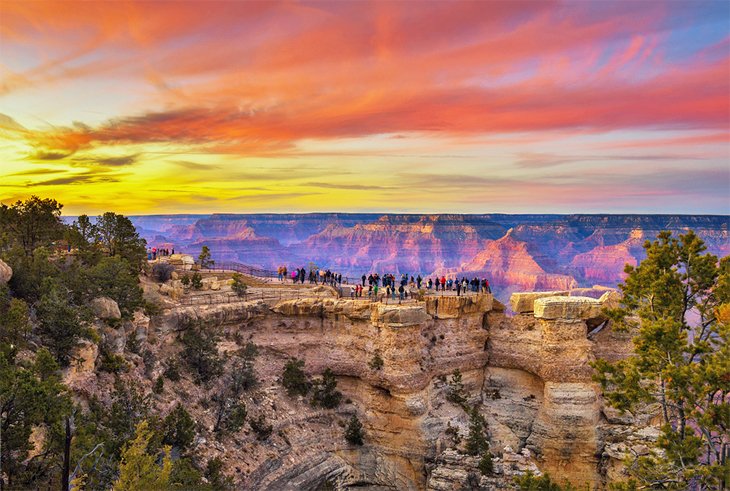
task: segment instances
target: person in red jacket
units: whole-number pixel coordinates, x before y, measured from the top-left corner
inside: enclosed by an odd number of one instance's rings
[[[440,280],[440,281],[442,292],[446,290],[445,289],[446,280],[445,276],[442,276]]]

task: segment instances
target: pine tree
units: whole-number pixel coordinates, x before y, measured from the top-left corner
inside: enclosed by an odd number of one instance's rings
[[[198,258],[200,263],[200,267],[204,269],[212,267],[216,263],[212,259],[210,250],[208,246],[204,245],[202,248]]]
[[[637,458],[630,467],[632,476],[641,487],[652,486],[683,490],[691,485],[716,487],[727,478],[727,464],[722,465],[723,453],[730,445],[730,349],[727,342],[730,335],[730,256],[719,261],[715,256],[702,253],[707,249],[702,241],[691,231],[674,239],[670,232],[661,232],[655,241],[645,243],[646,257],[637,267],[626,266],[627,279],[619,287],[624,295],[620,307],[609,312],[616,329],[635,329],[633,356],[615,363],[600,360],[593,365],[597,371],[596,380],[601,383],[607,403],[623,411],[633,412],[647,403],[658,403],[663,424],[658,442],[659,452]]]
[[[449,401],[462,406],[466,403],[466,399],[464,386],[462,380],[462,374],[458,368],[453,371],[451,379],[448,384],[448,389],[446,397]]]
[[[345,439],[351,444],[360,446],[363,445],[363,427],[357,415],[353,415],[349,421],[344,434]]]
[[[340,403],[342,398],[342,393],[336,390],[337,382],[334,374],[328,367],[323,373],[322,378],[317,380],[313,384],[313,388],[312,405],[330,409],[337,407]]]
[[[466,453],[474,456],[481,455],[486,452],[489,453],[489,444],[486,435],[486,422],[483,416],[479,413],[477,409],[473,408],[469,413],[470,414],[469,431],[466,443]]]
[[[282,385],[287,389],[287,394],[291,397],[298,395],[306,396],[310,388],[310,384],[306,375],[303,369],[305,361],[295,358],[288,361],[285,366],[282,377]]]
[[[161,465],[157,464],[158,456],[149,452],[148,448],[154,436],[154,432],[150,429],[147,421],[142,421],[137,426],[134,438],[127,444],[122,452],[122,458],[119,468],[119,476],[113,486],[113,491],[135,491],[145,489],[168,489],[172,465],[169,446],[164,448]]]

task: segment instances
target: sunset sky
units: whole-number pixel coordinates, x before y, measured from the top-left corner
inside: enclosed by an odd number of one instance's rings
[[[0,0],[0,202],[7,203],[35,194],[60,200],[67,214],[113,211],[131,214],[232,212],[387,211],[395,212],[730,213],[730,2],[627,1],[335,2],[89,2]]]

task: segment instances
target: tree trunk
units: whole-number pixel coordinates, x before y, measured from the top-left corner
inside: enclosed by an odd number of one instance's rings
[[[72,434],[70,418],[66,417],[65,437],[64,448],[64,457],[62,474],[61,479],[61,491],[69,491],[70,460]]]

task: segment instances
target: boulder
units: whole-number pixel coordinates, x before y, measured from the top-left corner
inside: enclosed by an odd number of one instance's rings
[[[560,296],[569,296],[569,291],[548,291],[546,292],[519,292],[511,294],[510,301],[511,309],[516,313],[529,313],[534,311],[534,301],[540,298]]]
[[[619,307],[622,297],[619,291],[611,290],[604,293],[599,299],[602,304],[604,308],[614,309]]]
[[[160,285],[159,290],[161,294],[166,295],[175,300],[180,299],[184,294],[184,289],[182,285],[177,286],[175,283],[180,281],[175,279],[175,281],[167,283]]]
[[[91,304],[94,314],[101,319],[120,319],[121,315],[119,307],[116,301],[107,297],[99,297],[92,300]]]
[[[0,285],[5,284],[9,281],[12,276],[12,270],[9,265],[8,265],[0,259]]]
[[[72,360],[73,360],[68,369],[69,374],[93,373],[95,368],[95,363],[99,353],[98,345],[86,340],[81,340],[77,346],[73,349]]]
[[[541,319],[553,320],[555,319],[578,320],[585,320],[597,318],[601,316],[602,305],[600,301],[596,299],[588,297],[577,297],[551,296],[553,297],[539,298],[534,301],[534,317]]]
[[[220,290],[223,282],[216,277],[212,276],[214,277],[209,277],[202,279],[202,290],[207,291],[207,290],[216,291]]]
[[[172,265],[177,267],[183,270],[188,271],[192,269],[195,262],[194,258],[192,256],[185,254],[173,254],[167,258],[167,262]]]

